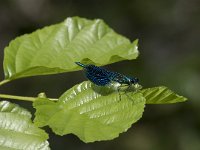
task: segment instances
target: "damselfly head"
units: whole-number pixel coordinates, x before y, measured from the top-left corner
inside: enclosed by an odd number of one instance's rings
[[[133,84],[137,84],[139,81],[139,79],[135,77],[131,77],[130,80],[131,78],[131,83]]]

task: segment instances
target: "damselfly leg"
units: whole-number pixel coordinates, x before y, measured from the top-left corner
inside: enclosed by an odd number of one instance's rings
[[[124,93],[128,98],[129,99],[133,100],[130,96],[129,94],[128,96],[128,92],[137,92],[140,88],[141,90],[142,86],[138,84],[136,85],[131,85],[133,84],[129,85],[126,84],[118,86],[117,90],[119,95],[119,100],[121,101],[122,94],[121,93],[121,92],[125,92]],[[125,90],[124,88],[125,86]]]

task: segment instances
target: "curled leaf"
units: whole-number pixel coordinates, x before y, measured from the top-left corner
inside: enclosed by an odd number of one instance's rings
[[[88,20],[83,18],[75,17],[67,18],[65,21],[55,25],[52,25],[36,31],[32,33],[21,36],[10,42],[9,46],[5,48],[4,57],[4,70],[5,78],[11,80],[24,77],[30,76],[52,74],[74,71],[80,69],[74,62],[79,61],[86,63],[93,63],[99,65],[104,65],[123,60],[128,59],[134,59],[138,56],[138,52],[137,47],[138,40],[136,40],[132,43],[126,38],[120,35],[115,32],[105,24],[102,20],[98,19],[94,20]]]

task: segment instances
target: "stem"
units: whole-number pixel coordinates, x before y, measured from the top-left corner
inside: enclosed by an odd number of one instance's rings
[[[0,82],[0,86],[2,86],[2,85],[7,83],[11,80],[6,80],[8,79],[4,80]]]
[[[28,101],[32,101],[32,102],[36,100],[38,98],[36,97],[32,97],[18,96],[4,94],[0,94],[0,98],[11,99],[19,100]],[[49,98],[48,99],[53,101],[57,101],[59,99]]]

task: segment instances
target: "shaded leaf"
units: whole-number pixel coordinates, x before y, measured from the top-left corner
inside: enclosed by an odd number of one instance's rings
[[[146,99],[146,103],[149,104],[165,104],[172,103],[183,102],[187,100],[188,99],[184,97],[174,93],[174,92],[170,90],[166,87],[162,86],[158,87],[149,88],[141,90],[141,92],[145,98]]]
[[[129,93],[129,96],[123,94],[120,101],[118,92],[110,90],[105,87],[99,87],[95,86],[89,82],[84,82],[80,84],[75,86],[66,92],[61,96],[57,102],[50,101],[49,99],[44,98],[40,98],[34,102],[34,106],[36,109],[36,117],[34,121],[38,126],[50,126],[55,133],[61,135],[72,133],[78,136],[82,141],[86,142],[90,142],[104,140],[108,140],[112,139],[116,137],[121,133],[126,131],[134,123],[141,118],[144,108],[145,104],[145,100],[141,93]]]
[[[30,112],[29,112],[23,108],[22,108],[15,104],[5,101],[0,101],[0,149],[5,150],[34,150],[48,150],[49,148],[47,140],[48,136],[44,131],[38,128],[33,124],[31,120],[31,116]]]
[[[67,18],[65,21],[58,24],[43,28],[32,33],[21,36],[10,42],[9,46],[5,48],[4,57],[4,68],[5,78],[10,80],[27,76],[42,75],[73,71],[80,69],[74,62],[78,61],[82,61],[85,63],[93,63],[99,65],[103,65],[127,59],[134,59],[138,56],[137,43],[138,41],[136,40],[132,43],[126,38],[116,33],[110,28],[100,19],[93,20],[89,20],[82,18],[76,17],[71,18]]]

